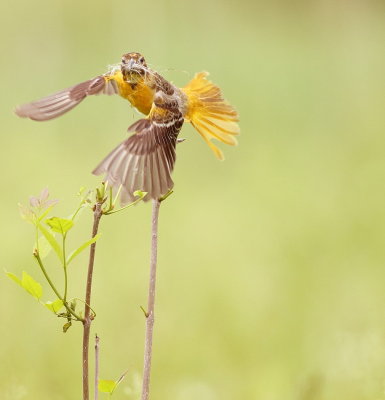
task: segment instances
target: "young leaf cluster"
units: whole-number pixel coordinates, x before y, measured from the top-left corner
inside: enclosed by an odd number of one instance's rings
[[[90,193],[83,194],[82,189],[79,193],[80,199],[79,205],[69,218],[63,218],[55,216],[48,218],[48,215],[59,201],[55,200],[48,200],[49,194],[47,189],[43,189],[39,196],[30,198],[28,207],[19,205],[22,218],[34,225],[35,229],[36,242],[33,251],[33,255],[36,261],[48,283],[55,294],[57,298],[52,301],[43,302],[42,299],[43,292],[41,284],[31,277],[27,272],[23,271],[21,279],[9,272],[6,272],[7,276],[28,292],[28,293],[56,315],[67,319],[67,323],[62,327],[65,332],[71,325],[73,320],[83,321],[82,313],[76,310],[76,299],[68,299],[68,267],[77,256],[100,238],[100,234],[86,241],[67,254],[67,241],[69,232],[76,225],[76,218],[82,209],[93,205],[90,200]],[[56,255],[58,262],[63,271],[64,287],[61,292],[51,278],[51,272],[46,266],[44,260],[52,249]],[[64,306],[65,312],[58,313]]]

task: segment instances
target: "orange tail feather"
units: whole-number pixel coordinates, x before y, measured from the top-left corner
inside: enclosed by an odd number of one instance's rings
[[[212,138],[229,145],[237,145],[237,141],[234,136],[240,133],[238,122],[238,114],[234,108],[227,102],[223,98],[220,88],[207,79],[208,73],[206,72],[196,73],[194,78],[181,90],[187,95],[188,101],[188,107],[185,119],[192,124],[210,147],[218,159],[223,160],[224,158],[222,151],[216,145],[212,143]]]

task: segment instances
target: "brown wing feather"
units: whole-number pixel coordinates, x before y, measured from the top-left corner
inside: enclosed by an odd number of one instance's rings
[[[148,193],[144,200],[156,199],[167,193],[173,186],[171,175],[176,157],[175,150],[177,138],[184,121],[181,112],[177,109],[159,112],[155,104],[148,118],[138,120],[127,130],[136,132],[111,152],[97,167],[93,172],[96,176],[104,173],[109,184],[117,188],[122,185],[121,203],[124,204],[134,200],[134,193],[137,189]]]
[[[27,118],[38,121],[44,121],[52,119],[62,115],[78,105],[85,97],[102,93],[109,94],[117,93],[117,88],[116,83],[112,80],[106,82],[104,76],[99,76],[95,78],[78,84],[33,102],[16,107],[15,113],[20,117]]]

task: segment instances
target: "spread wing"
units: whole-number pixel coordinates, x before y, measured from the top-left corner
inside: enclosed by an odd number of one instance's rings
[[[52,119],[62,115],[76,106],[85,98],[90,95],[95,95],[103,93],[109,95],[118,93],[118,89],[115,80],[108,80],[102,75],[90,80],[83,82],[61,91],[38,100],[17,107],[15,112],[19,117],[28,118],[38,121],[44,121]]]
[[[122,185],[121,203],[124,204],[135,199],[133,194],[137,189],[148,193],[144,200],[157,199],[168,192],[173,186],[171,175],[176,157],[175,149],[178,135],[183,124],[184,119],[175,100],[161,92],[157,92],[149,117],[139,120],[129,127],[128,131],[136,132],[116,148],[101,162],[93,172],[96,176],[104,173],[109,184],[117,188]]]

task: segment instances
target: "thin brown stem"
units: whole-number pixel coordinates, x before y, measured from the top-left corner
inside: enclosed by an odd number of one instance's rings
[[[90,315],[91,309],[90,307],[91,301],[92,281],[94,264],[96,243],[92,243],[90,249],[89,261],[87,277],[85,301],[83,328],[83,396],[83,400],[89,400],[89,370],[88,366],[89,358],[89,344],[91,320]],[[100,220],[103,214],[102,209],[102,201],[97,201],[94,211],[94,219],[92,233],[92,238],[97,235]]]
[[[94,395],[94,399],[97,400],[98,400],[98,390],[99,372],[99,352],[100,348],[99,341],[100,343],[100,339],[96,334],[95,339],[95,380]]]
[[[146,315],[146,327],[145,340],[144,361],[143,374],[142,393],[141,400],[149,400],[150,379],[152,355],[152,344],[154,320],[155,291],[156,287],[157,248],[158,242],[158,219],[161,200],[153,200],[152,215],[152,233],[151,250],[150,273],[148,299],[148,307]]]

